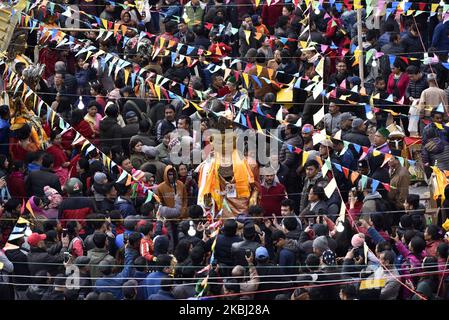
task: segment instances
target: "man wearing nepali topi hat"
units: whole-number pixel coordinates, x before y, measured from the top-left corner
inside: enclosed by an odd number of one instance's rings
[[[374,140],[373,143],[369,149],[368,154],[373,154],[374,151],[378,151],[381,153],[389,153],[390,149],[388,144],[388,140],[390,133],[390,131],[385,128],[381,128],[376,131],[376,132],[374,136]]]

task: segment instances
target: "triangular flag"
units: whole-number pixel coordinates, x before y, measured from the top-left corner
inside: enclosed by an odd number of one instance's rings
[[[331,197],[337,187],[337,184],[335,179],[333,177],[332,179],[324,189],[325,193],[328,198],[332,198]]]
[[[318,113],[313,114],[313,119],[315,127],[322,119],[323,119],[325,115],[324,106],[317,112]]]
[[[372,185],[372,192],[373,194],[376,190],[379,184],[379,181],[374,179],[372,181],[371,187]]]
[[[359,176],[360,175],[357,171],[353,171],[351,174],[351,180],[352,184],[355,184],[355,182]]]

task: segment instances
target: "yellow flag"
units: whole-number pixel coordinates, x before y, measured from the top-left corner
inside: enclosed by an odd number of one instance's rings
[[[257,75],[259,78],[261,71],[262,73],[263,67],[259,65],[256,65]]]
[[[257,115],[255,118],[255,119],[257,130],[258,132],[263,133],[262,129],[257,119]]]
[[[260,0],[255,0],[256,7],[258,7],[260,2]]]
[[[302,166],[304,166],[307,161],[309,154],[307,151],[303,151]]]
[[[155,90],[159,100],[161,99],[161,89],[159,85],[155,85],[154,88],[155,86]]]
[[[248,74],[246,73],[242,73],[243,78],[246,86],[247,88],[249,87],[249,83]]]
[[[250,44],[249,37],[250,39],[251,31],[248,30],[244,30],[246,40],[248,45]]]
[[[107,20],[103,19],[101,19],[101,21],[105,29],[109,29],[108,28]]]
[[[126,85],[128,83],[129,73],[129,72],[125,67],[124,72],[125,78],[124,80]]]
[[[203,109],[198,106],[195,102],[191,101],[190,102],[198,111],[202,111]]]
[[[360,9],[364,8],[363,7],[361,3],[361,0],[354,0],[354,8],[355,10]]]

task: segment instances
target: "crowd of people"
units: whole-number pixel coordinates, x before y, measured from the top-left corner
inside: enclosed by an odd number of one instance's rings
[[[1,300],[166,300],[185,299],[224,300],[262,300],[449,299],[448,189],[444,172],[449,169],[448,88],[449,25],[447,7],[410,1],[414,15],[386,3],[388,13],[372,20],[373,12],[363,3],[362,43],[358,45],[356,12],[350,3],[326,2],[315,8],[313,2],[227,0],[178,0],[144,1],[142,8],[132,0],[112,2],[72,0],[63,3],[47,1],[19,13],[40,23],[34,30],[26,30],[27,47],[20,59],[4,60],[26,82],[35,64],[44,65],[33,90],[45,103],[34,117],[40,121],[16,121],[17,111],[28,107],[23,93],[10,89],[9,72],[2,72],[4,92],[0,112],[0,292]],[[192,155],[199,153],[206,162],[220,153],[210,135],[197,142],[197,136],[222,126],[224,117],[238,135],[246,129],[278,129],[279,153],[269,155],[273,162],[265,166],[245,151],[241,151],[256,198],[231,201],[246,191],[240,183],[243,168],[218,166],[219,175],[235,176],[235,189],[211,196],[222,198],[219,210],[203,197],[204,185],[209,181],[198,162],[174,163],[172,156],[177,145],[189,145]],[[91,31],[67,31],[73,42],[68,45],[54,40],[43,28],[70,27],[75,22]],[[70,129],[51,122],[46,108],[50,108],[69,124]],[[130,69],[112,69],[115,57],[128,61]],[[411,190],[414,185],[429,186],[429,199]],[[318,94],[307,87],[321,82],[323,86]],[[110,54],[109,59],[97,58],[96,49]],[[148,81],[131,80],[133,70]],[[78,12],[77,18],[66,13],[65,5]],[[78,54],[83,46],[97,48],[91,52]],[[357,57],[357,46],[362,45],[365,56]],[[359,64],[363,64],[364,76],[359,75]],[[324,106],[324,118],[316,118]],[[98,33],[99,27],[110,31]]]

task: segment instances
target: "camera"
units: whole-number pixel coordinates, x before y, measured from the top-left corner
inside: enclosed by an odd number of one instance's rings
[[[352,249],[353,251],[354,258],[358,258],[360,255],[360,248],[354,248]]]

